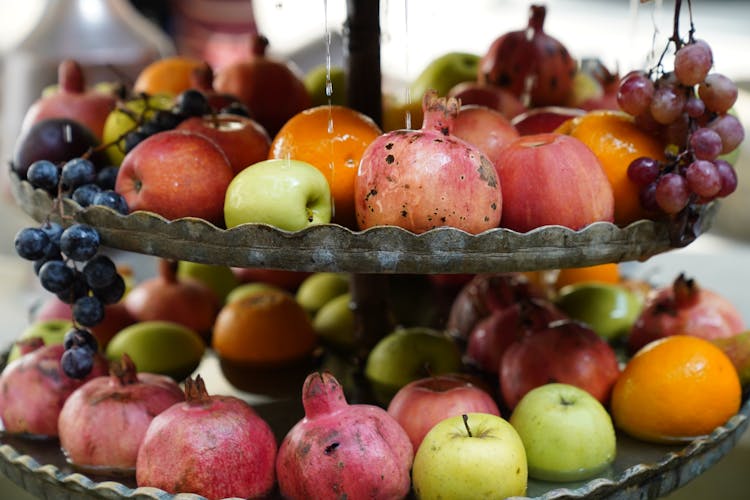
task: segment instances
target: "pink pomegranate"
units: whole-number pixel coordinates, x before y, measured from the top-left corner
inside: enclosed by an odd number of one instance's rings
[[[500,112],[485,106],[473,105],[462,105],[454,123],[453,134],[478,148],[495,165],[498,161],[502,151],[506,145],[519,137],[519,133],[509,120],[503,116]]]
[[[658,289],[648,297],[645,306],[632,328],[628,338],[629,349],[632,354],[651,341],[664,337],[677,334],[697,336],[708,340],[731,337],[746,330],[742,315],[732,303],[718,293],[699,287],[695,280],[686,278],[684,274],[680,274],[671,284]]]
[[[82,69],[78,63],[70,58],[61,62],[58,67],[58,78],[59,86],[58,90],[37,100],[28,110],[23,121],[22,130],[26,130],[39,121],[48,118],[67,118],[77,121],[92,131],[97,138],[101,140],[105,121],[109,114],[115,107],[117,101],[114,95],[91,89],[86,89],[84,77]]]
[[[358,226],[363,229],[379,225],[399,226],[416,233],[421,233],[440,226],[456,227],[470,233],[478,233],[498,226],[502,212],[502,197],[499,180],[493,164],[480,150],[452,134],[453,123],[460,109],[460,102],[453,98],[439,98],[435,91],[427,90],[423,102],[424,118],[422,130],[398,130],[386,133],[375,139],[363,153],[355,183],[355,207]]]
[[[47,437],[58,437],[58,416],[66,400],[72,392],[90,379],[107,374],[107,360],[100,354],[94,355],[94,363],[90,374],[82,380],[74,379],[65,375],[59,362],[65,349],[60,343],[40,347],[16,359],[7,366],[0,376],[0,415],[6,433]]]
[[[306,416],[290,430],[280,446],[276,467],[280,492],[287,499],[330,499],[353,498],[388,499],[404,498],[410,492],[410,470],[413,458],[413,447],[405,431],[385,410],[377,406],[360,404],[348,405],[341,386],[332,374],[326,372],[310,374],[304,382],[302,397]]]
[[[532,5],[530,9],[530,18],[526,29],[508,32],[493,41],[480,63],[478,78],[479,82],[492,84],[509,90],[526,104],[535,107],[566,104],[572,88],[573,79],[578,65],[560,41],[544,32],[543,27],[547,9],[542,5]]]
[[[274,467],[277,449],[275,438],[269,425],[245,401],[232,396],[208,395],[201,376],[185,381],[186,401],[172,406],[155,417],[149,426],[138,453],[136,465],[137,485],[160,488],[170,493],[188,492],[202,495],[212,500],[229,497],[262,498],[269,494],[275,483]]]
[[[138,450],[148,426],[154,417],[174,404],[184,400],[184,395],[178,384],[168,377],[150,373],[136,373],[136,367],[128,356],[124,355],[121,361],[110,365],[110,375],[93,378],[74,391],[66,401],[58,418],[58,429],[61,446],[69,461],[79,467],[108,469],[134,472]]]

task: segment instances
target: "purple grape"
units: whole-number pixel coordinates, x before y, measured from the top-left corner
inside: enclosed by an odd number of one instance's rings
[[[721,138],[722,148],[721,153],[726,154],[732,152],[741,144],[745,136],[743,125],[734,115],[726,114],[718,117],[713,120],[707,125],[710,129],[715,131]]]
[[[76,300],[73,305],[72,310],[73,319],[79,324],[88,327],[92,327],[100,323],[104,318],[105,312],[103,303],[96,296],[85,296]]]
[[[67,290],[72,286],[75,276],[74,271],[61,260],[50,260],[41,266],[39,273],[39,280],[43,288],[53,293],[58,293]]]
[[[711,161],[703,160],[696,160],[687,167],[685,174],[689,189],[702,198],[707,199],[713,198],[720,190],[722,186],[721,178],[715,165]]]
[[[94,228],[85,224],[74,224],[65,229],[61,235],[60,246],[62,252],[67,256],[77,262],[84,262],[90,259],[97,253],[100,243],[99,232]]]
[[[693,86],[702,82],[706,77],[713,63],[713,59],[711,50],[708,44],[701,40],[697,40],[690,44],[682,46],[675,54],[674,67],[674,72],[676,77],[680,83],[686,86]]]
[[[666,125],[675,121],[683,112],[686,100],[685,94],[675,87],[667,85],[663,85],[656,89],[649,107],[650,112],[655,121],[661,124]]]
[[[56,192],[58,186],[59,176],[59,169],[55,164],[47,160],[38,160],[30,165],[27,172],[27,179],[34,187],[43,189],[49,192]]]
[[[717,197],[725,197],[732,193],[736,190],[738,183],[737,175],[733,166],[729,162],[719,159],[714,162],[720,177],[722,186],[720,190],[717,194]]]
[[[681,211],[688,203],[690,193],[685,178],[679,174],[673,173],[664,174],[657,182],[654,194],[656,202],[661,210],[668,214],[675,214]]]
[[[29,227],[19,230],[15,237],[14,242],[15,249],[18,255],[23,258],[29,260],[36,260],[44,258],[46,249],[49,243],[49,237],[42,229]]]
[[[648,110],[654,93],[654,85],[644,72],[638,71],[634,71],[625,76],[621,82],[618,90],[617,99],[619,105],[622,110],[634,116],[640,115]]]
[[[703,83],[699,85],[698,92],[699,96],[704,102],[707,109],[713,112],[721,114],[726,113],[734,104],[738,96],[738,89],[735,83],[727,77],[718,73],[714,73],[707,76]]]
[[[66,350],[63,354],[60,361],[63,372],[69,377],[75,379],[83,379],[92,371],[94,360],[94,354],[90,349],[82,347],[75,346],[70,349]]]
[[[660,166],[658,161],[649,157],[638,157],[629,164],[627,171],[628,178],[634,183],[640,186],[645,186],[655,181],[659,174],[660,170]]]
[[[722,142],[721,138],[717,132],[709,128],[702,127],[695,130],[691,135],[689,141],[690,148],[697,159],[704,160],[714,160],[722,153]]]

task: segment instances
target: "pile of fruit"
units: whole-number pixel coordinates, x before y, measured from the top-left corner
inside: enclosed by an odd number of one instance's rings
[[[738,90],[729,79],[712,71],[711,48],[691,31],[684,41],[676,31],[666,47],[674,52],[673,72],[660,60],[653,69],[617,76],[595,63],[578,64],[559,41],[543,32],[544,7],[533,6],[528,28],[499,36],[483,56],[449,53],[430,64],[411,86],[418,106],[384,97],[384,127],[338,101],[344,86],[332,89],[330,68],[303,76],[288,62],[265,56],[266,38],[255,39],[252,57],[216,72],[203,62],[179,56],[146,67],[131,88],[121,85],[86,87],[79,64],[69,60],[59,65],[59,83],[29,109],[10,164],[15,177],[52,196],[62,225],[49,218],[19,232],[14,243],[19,256],[32,262],[42,287],[50,293],[15,346],[0,379],[0,418],[8,435],[57,437],[70,463],[82,469],[135,473],[138,485],[213,497],[263,497],[276,492],[287,498],[404,498],[413,491],[419,498],[524,495],[529,479],[579,482],[610,468],[618,451],[615,429],[647,442],[680,441],[706,435],[740,410],[742,385],[750,380],[750,336],[733,304],[682,275],[662,288],[621,278],[616,264],[533,273],[391,277],[387,319],[393,330],[364,353],[348,275],[261,270],[161,260],[157,276],[140,282],[100,250],[100,233],[90,225],[68,222],[62,201],[108,207],[117,218],[142,210],[168,219],[201,218],[220,229],[260,222],[291,233],[316,224],[336,223],[355,231],[391,224],[419,234],[444,225],[475,234],[501,227],[521,233],[552,224],[579,230],[600,220],[624,227],[640,219],[668,220],[688,232],[701,205],[733,193],[738,183],[731,159],[745,135],[732,110]],[[246,402],[227,395],[210,395],[196,370],[208,349],[214,352],[230,382],[246,369],[279,385],[270,373],[302,369],[303,420],[279,436]],[[360,369],[356,376],[340,368],[353,362]]]

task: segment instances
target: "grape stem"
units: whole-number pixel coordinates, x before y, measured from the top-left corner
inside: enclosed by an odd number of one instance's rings
[[[670,44],[674,42],[675,52],[681,48],[684,44],[680,36],[679,24],[682,5],[682,0],[675,0],[675,5],[673,21],[673,32],[660,56],[655,68],[662,68],[663,64],[663,60],[669,49]],[[690,27],[688,33],[688,43],[693,42],[695,29],[693,20],[692,9],[692,0],[687,0]]]

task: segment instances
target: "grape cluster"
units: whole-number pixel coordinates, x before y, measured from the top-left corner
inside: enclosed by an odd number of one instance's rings
[[[744,130],[741,123],[730,111],[738,96],[737,85],[721,73],[711,72],[713,57],[711,48],[705,41],[693,38],[691,29],[690,40],[684,44],[674,35],[670,42],[676,45],[673,71],[665,72],[660,62],[653,71],[634,71],[623,77],[618,92],[618,102],[622,110],[634,116],[635,122],[641,129],[661,138],[669,145],[665,161],[640,156],[629,165],[627,173],[630,180],[640,187],[640,203],[646,210],[672,215],[678,214],[692,204],[702,204],[731,194],[737,188],[737,176],[733,166],[721,157],[737,149],[744,138]]]

